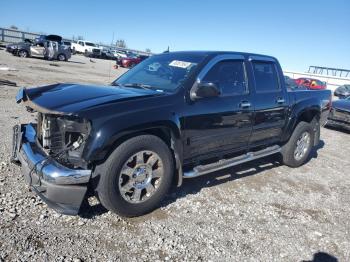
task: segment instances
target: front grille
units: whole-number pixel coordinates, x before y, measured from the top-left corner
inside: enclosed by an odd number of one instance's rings
[[[350,124],[350,112],[344,111],[339,109],[333,108],[331,112],[331,118],[339,121],[349,122]]]
[[[91,51],[95,54],[100,54],[100,49],[94,49]]]

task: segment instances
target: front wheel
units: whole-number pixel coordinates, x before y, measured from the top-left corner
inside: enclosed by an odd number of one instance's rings
[[[174,171],[173,157],[169,148],[160,138],[150,135],[141,135],[130,139],[123,143],[115,149],[104,163],[96,167],[94,177],[99,181],[96,190],[102,205],[108,209],[122,216],[129,217],[142,215],[151,211],[158,206],[170,188]]]
[[[18,52],[18,56],[24,58],[28,57],[29,55],[27,51],[25,50],[21,50]]]
[[[293,167],[298,167],[305,163],[307,160],[314,144],[315,134],[314,129],[312,124],[305,122],[300,122],[296,127],[292,135],[287,143],[282,147],[282,151],[283,163],[288,166]]]

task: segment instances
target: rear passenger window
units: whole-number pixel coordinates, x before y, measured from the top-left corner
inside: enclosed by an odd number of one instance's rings
[[[218,85],[221,90],[222,95],[236,95],[243,94],[247,92],[247,88],[245,78],[245,71],[243,61],[231,60],[226,60],[217,63],[208,72],[203,79],[203,81],[208,82],[212,82]]]
[[[278,78],[278,75],[276,69],[275,64],[270,62],[261,62],[256,61],[252,62],[254,73],[256,89],[257,94],[258,93],[276,91],[280,89]]]

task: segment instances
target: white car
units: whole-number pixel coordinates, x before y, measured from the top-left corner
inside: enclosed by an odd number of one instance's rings
[[[92,42],[80,40],[76,42],[78,43],[71,43],[71,48],[73,53],[83,53],[88,55],[99,56],[101,55],[102,50],[103,49]]]
[[[116,58],[124,58],[128,57],[128,56],[130,53],[126,51],[118,50],[113,50],[113,53]]]

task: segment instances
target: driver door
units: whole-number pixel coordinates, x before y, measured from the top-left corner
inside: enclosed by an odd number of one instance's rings
[[[198,77],[197,82],[210,82],[214,83],[221,89],[221,93],[218,97],[202,98],[187,104],[185,111],[188,115],[184,118],[185,134],[184,159],[208,158],[208,154],[219,155],[246,150],[252,130],[253,108],[249,101],[250,97],[245,66],[244,57],[240,55],[220,55],[208,63]]]
[[[32,56],[43,57],[44,57],[45,48],[43,43],[39,43],[35,45],[30,47],[30,51]]]

